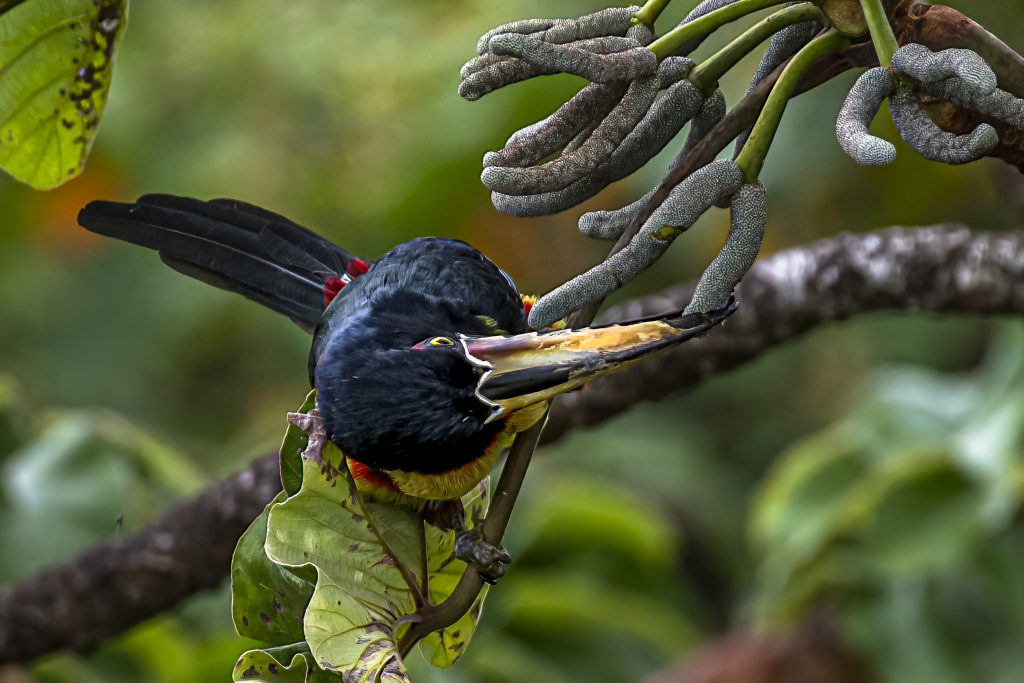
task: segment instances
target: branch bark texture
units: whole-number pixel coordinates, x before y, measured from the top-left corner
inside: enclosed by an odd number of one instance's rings
[[[961,225],[911,229],[897,228],[861,235],[844,235],[789,249],[759,260],[739,288],[740,310],[712,334],[557,401],[543,439],[548,444],[575,428],[595,425],[623,412],[638,402],[658,399],[758,357],[764,351],[822,324],[877,310],[913,310],[949,313],[1024,315],[1024,233],[973,233]],[[105,639],[171,607],[198,591],[216,586],[228,573],[230,556],[238,537],[280,488],[276,454],[262,458],[246,470],[176,508],[137,535],[91,548],[67,563],[0,590],[0,663],[26,662],[59,649],[89,651]],[[605,318],[611,320],[682,310],[693,286],[678,286],[614,309]]]
[[[926,228],[896,228],[860,235],[844,234],[776,253],[757,261],[736,291],[740,308],[726,323],[702,339],[687,343],[622,373],[597,380],[582,391],[564,396],[555,406],[544,434],[545,442],[554,441],[572,429],[596,425],[644,401],[657,400],[678,389],[694,386],[714,375],[753,360],[770,347],[792,339],[817,326],[872,311],[899,310],[978,314],[1024,314],[1024,233],[976,233],[961,225],[943,225]],[[608,312],[607,320],[626,319],[680,310],[688,303],[693,284],[672,287],[656,295],[635,300]]]
[[[169,609],[196,592],[217,586],[228,573],[232,551],[242,532],[281,488],[276,452],[257,461],[247,469],[183,503],[135,535],[93,547],[67,563],[48,569],[21,583],[0,589],[0,663],[26,662],[56,650],[67,649],[84,652],[140,622]]]

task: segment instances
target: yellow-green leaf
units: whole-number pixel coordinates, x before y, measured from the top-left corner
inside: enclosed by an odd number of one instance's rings
[[[255,683],[329,683],[337,681],[337,677],[326,673],[318,669],[309,658],[309,649],[303,641],[290,645],[262,650],[250,650],[242,654],[232,671],[232,680],[238,682],[243,681]]]
[[[78,175],[83,168],[102,116],[110,86],[113,58],[126,22],[127,0],[24,0],[0,15],[0,166],[17,179],[37,189],[52,189]]]
[[[300,492],[283,502],[270,507],[266,552],[275,563],[290,567],[314,566],[319,578],[303,619],[304,636],[320,669],[346,674],[346,681],[407,680],[405,669],[397,650],[396,626],[399,619],[415,611],[425,582],[423,524],[417,512],[393,505],[367,501],[357,494],[340,450],[328,442],[320,462],[302,459],[303,474]]]

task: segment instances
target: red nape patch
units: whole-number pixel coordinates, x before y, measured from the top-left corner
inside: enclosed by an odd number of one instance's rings
[[[361,259],[355,258],[347,265],[347,274],[351,277],[357,277],[366,273],[370,268],[369,264]]]
[[[348,467],[354,479],[358,482],[362,482],[370,488],[382,489],[397,492],[401,492],[389,476],[385,473],[372,470],[362,463],[347,456]]]
[[[347,283],[345,280],[335,277],[331,277],[326,280],[323,285],[324,303],[325,308],[330,304],[339,293],[343,290]]]
[[[538,301],[538,296],[520,293],[520,296],[526,316],[528,317],[534,305]]]

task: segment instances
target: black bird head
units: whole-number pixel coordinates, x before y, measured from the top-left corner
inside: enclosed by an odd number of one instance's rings
[[[491,419],[492,407],[480,400],[476,390],[487,367],[467,356],[462,339],[467,335],[481,336],[493,332],[484,319],[467,313],[457,301],[438,298],[404,288],[382,294],[365,313],[357,313],[324,343],[314,373],[319,408],[330,437],[345,453],[371,467],[433,473],[446,471],[479,457],[502,431],[503,423]]]

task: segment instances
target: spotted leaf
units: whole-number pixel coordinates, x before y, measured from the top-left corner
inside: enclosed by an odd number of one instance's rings
[[[286,496],[282,491],[240,537],[232,558],[231,571],[232,617],[236,630],[240,635],[274,645],[282,645],[304,640],[302,618],[314,589],[315,575],[308,580],[299,576],[293,571],[271,562],[264,550],[270,506],[284,501]]]
[[[328,683],[338,680],[336,676],[319,670],[311,660],[308,646],[303,641],[289,645],[265,650],[250,650],[242,654],[232,671],[232,680],[237,682],[266,683]]]
[[[404,666],[397,652],[399,619],[414,612],[425,599],[424,526],[417,512],[364,498],[357,493],[340,450],[328,442],[319,461],[303,459],[302,484],[298,494],[270,507],[266,545],[267,556],[279,565],[296,568],[313,567],[317,573],[316,585],[303,617],[303,634],[317,665],[321,670],[344,674],[346,681],[407,680]]]
[[[126,22],[127,0],[25,0],[0,4],[0,166],[17,179],[37,189],[52,189],[78,175],[83,168],[102,116],[110,85],[114,55]]]

